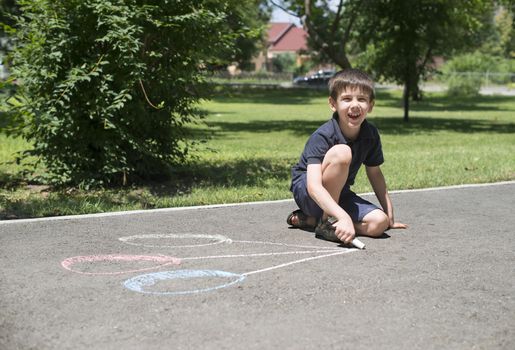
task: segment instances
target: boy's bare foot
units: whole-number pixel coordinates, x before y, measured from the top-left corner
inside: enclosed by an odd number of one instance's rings
[[[298,209],[289,214],[289,215],[286,220],[289,225],[296,228],[302,228],[313,229],[316,227],[317,221],[315,217],[312,217],[305,214],[299,209]]]

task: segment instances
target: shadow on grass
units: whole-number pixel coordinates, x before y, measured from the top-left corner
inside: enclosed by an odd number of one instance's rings
[[[96,213],[114,210],[121,205],[120,200],[105,193],[92,193],[87,195],[83,194],[61,192],[45,192],[35,191],[26,197],[18,199],[14,198],[12,199],[7,196],[0,196],[0,220],[19,219],[41,217],[71,215],[90,213]]]
[[[23,182],[23,178],[21,174],[13,174],[5,172],[0,170],[0,188],[14,188]]]
[[[273,89],[251,88],[241,88],[237,89],[228,87],[220,90],[212,96],[213,100],[220,103],[243,103],[289,105],[310,104],[314,100],[322,98],[326,99],[329,94],[327,89],[277,88]],[[426,93],[421,101],[411,101],[411,111],[491,111],[512,110],[512,108],[501,107],[502,104],[513,102],[513,96],[489,95],[483,95],[468,97],[454,97],[448,96],[442,93]],[[402,94],[398,91],[377,89],[376,103],[379,106],[398,108],[403,108]]]
[[[502,134],[515,133],[515,123],[504,122],[480,119],[465,119],[439,118],[421,117],[417,116],[411,118],[409,122],[403,122],[400,117],[385,117],[371,118],[371,122],[378,128],[381,134],[393,134],[404,135],[420,133],[428,133],[444,131],[449,131],[461,133],[495,133]]]
[[[479,111],[504,111],[515,110],[514,100],[513,96],[503,96],[499,95],[468,97],[454,97],[438,94],[433,94],[425,97],[420,101],[410,101],[410,111],[414,112],[417,111],[438,112],[447,111],[462,111],[466,112]],[[403,101],[401,96],[393,92],[384,91],[378,94],[377,101],[378,108],[382,107],[403,108]],[[511,108],[503,105],[511,102]]]
[[[243,89],[226,88],[213,95],[213,100],[220,103],[256,103],[283,105],[290,105],[309,104],[315,99],[324,98],[328,97],[327,89],[313,89],[291,88],[277,88],[273,89],[253,88],[241,88]]]
[[[215,164],[194,162],[175,168],[171,177],[165,181],[145,183],[127,188],[112,188],[101,190],[86,191],[74,189],[53,190],[46,187],[29,186],[17,188],[21,194],[17,194],[8,190],[0,193],[0,220],[93,213],[133,209],[149,209],[161,207],[165,203],[175,197],[185,196],[197,189],[216,187],[233,187],[252,186],[267,187],[269,182],[276,183],[290,180],[290,168],[296,160],[288,159],[244,159],[246,160],[230,161]],[[33,187],[32,191],[26,188]]]
[[[258,133],[281,132],[290,132],[299,136],[308,136],[324,123],[326,120],[317,121],[295,120],[275,120],[271,121],[267,120],[254,120],[247,122],[222,122],[210,121],[206,123],[209,128],[203,129],[192,130],[192,134],[196,137],[227,137],[226,133],[251,132]]]
[[[395,91],[379,91],[377,99],[378,108],[385,107],[399,108],[399,116],[376,117],[373,113],[368,119],[378,127],[383,134],[403,134],[428,133],[442,131],[452,131],[462,133],[515,133],[515,123],[496,121],[482,119],[446,118],[423,116],[412,116],[407,124],[402,119],[402,99],[400,93]],[[196,138],[206,137],[211,138],[228,137],[227,133],[250,132],[260,133],[275,132],[290,132],[297,136],[307,137],[328,119],[312,120],[293,119],[283,120],[270,120],[264,115],[261,120],[251,120],[247,122],[225,122],[217,121],[214,117],[206,122],[206,128],[191,131]],[[420,101],[411,103],[411,112],[425,112],[462,111],[467,112],[480,111],[488,111],[515,110],[515,104],[512,96],[449,97],[444,95],[433,94]],[[326,97],[327,93],[323,91],[304,89],[281,89],[279,93],[274,93],[269,90],[255,89],[248,89],[215,98],[217,102],[236,103],[302,104],[310,103],[310,98]],[[235,112],[222,112],[226,114]]]
[[[188,164],[175,168],[171,179],[167,182],[167,186],[163,188],[162,184],[151,188],[152,193],[159,196],[168,195],[175,195],[179,192],[183,194],[190,193],[193,188],[206,187],[216,187],[265,186],[268,181],[282,181],[290,179],[290,168],[297,161],[293,159],[272,159],[252,158],[243,160],[220,162],[222,163],[204,163],[196,162]]]
[[[404,122],[401,117],[388,117],[370,117],[370,122],[379,128],[380,134],[390,134],[403,135],[449,131],[461,133],[497,133],[502,134],[515,133],[515,123],[477,119],[434,118],[428,117],[412,117],[408,123]],[[195,138],[226,138],[228,133],[232,133],[249,132],[253,133],[288,132],[300,137],[309,137],[313,132],[326,121],[286,120],[275,120],[271,121],[261,120],[254,120],[247,122],[219,122],[213,121],[207,122],[208,128],[202,129],[192,130],[192,133]]]

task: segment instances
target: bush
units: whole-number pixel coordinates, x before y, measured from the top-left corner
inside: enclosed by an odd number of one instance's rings
[[[461,96],[472,96],[478,94],[483,83],[490,83],[507,84],[510,80],[511,63],[507,60],[500,57],[488,55],[478,52],[459,55],[454,57],[445,64],[442,70],[444,80],[448,85],[448,94],[452,96],[460,95]]]
[[[456,74],[447,76],[446,80],[448,85],[447,94],[450,96],[475,96],[479,95],[480,90],[482,81],[482,77],[477,74]]]
[[[171,166],[186,159],[188,143],[184,125],[200,118],[194,104],[203,96],[203,76],[200,68],[225,55],[231,49],[237,33],[226,25],[227,1],[115,0],[20,0],[22,14],[17,20],[16,46],[12,54],[12,73],[19,83],[17,94],[8,101],[11,116],[10,133],[22,136],[34,145],[33,150],[25,151],[23,157],[34,156],[47,168],[45,181],[55,184],[101,185],[111,183],[121,183],[132,179],[149,178],[168,173]]]
[[[292,72],[295,70],[296,66],[296,55],[291,53],[282,53],[272,58],[272,64],[274,73],[275,72]]]

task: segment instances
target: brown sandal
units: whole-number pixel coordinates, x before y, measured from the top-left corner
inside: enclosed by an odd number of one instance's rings
[[[286,220],[287,224],[293,227],[298,228],[306,228],[310,229],[314,228],[313,225],[309,225],[308,223],[308,219],[309,217],[299,209],[296,210],[289,214]],[[293,217],[297,216],[298,223],[297,225],[293,224]]]

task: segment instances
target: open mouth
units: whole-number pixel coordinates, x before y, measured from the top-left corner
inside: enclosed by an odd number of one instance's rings
[[[360,118],[359,117],[361,116],[361,113],[357,112],[359,113],[351,113],[353,112],[349,113],[348,114],[349,119],[355,120]]]

